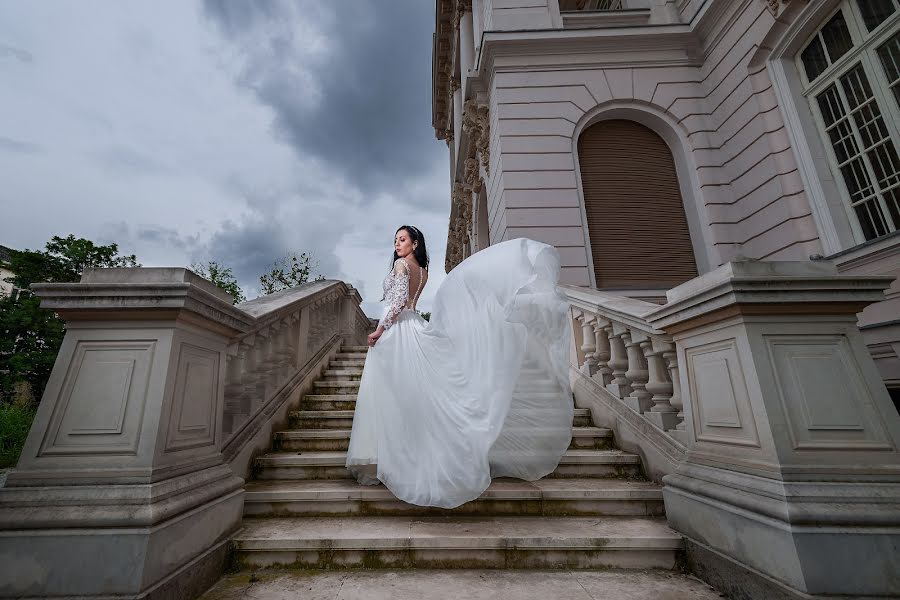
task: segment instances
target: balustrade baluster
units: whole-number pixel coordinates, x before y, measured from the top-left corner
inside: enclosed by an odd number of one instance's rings
[[[596,372],[592,376],[597,382],[604,386],[612,381],[612,371],[608,364],[611,355],[609,339],[605,327],[609,326],[609,321],[598,316],[595,320],[593,327],[595,342],[595,348],[594,355],[596,363]]]
[[[646,335],[637,330],[627,330],[621,337],[625,344],[628,363],[628,369],[625,374],[631,386],[631,392],[624,400],[632,409],[642,414],[650,409],[652,405],[651,399],[652,395],[646,388],[649,377],[649,370],[641,347],[644,342],[649,340]]]
[[[683,400],[681,393],[681,382],[680,378],[677,352],[673,349],[665,351],[662,356],[665,361],[673,388],[673,392],[669,402],[676,411],[676,426],[668,433],[685,444],[687,443],[687,433],[686,429]]]
[[[596,318],[584,312],[580,319],[582,328],[582,340],[581,351],[583,352],[585,359],[581,367],[582,372],[590,377],[596,372],[597,364],[594,354],[595,347],[594,342],[595,338],[593,328],[593,324]]]
[[[621,399],[627,396],[631,390],[626,374],[628,367],[628,361],[625,344],[622,337],[627,331],[624,327],[614,322],[610,322],[609,326],[604,328],[607,333],[610,346],[610,358],[607,365],[611,369],[612,381],[605,387],[617,397]]]
[[[668,372],[664,356],[671,348],[671,342],[655,337],[643,346],[650,370],[650,381],[647,386],[647,390],[653,393],[651,400],[653,404],[649,412],[644,415],[665,431],[674,429],[678,423],[677,409],[671,405],[671,399],[674,391],[674,387]]]

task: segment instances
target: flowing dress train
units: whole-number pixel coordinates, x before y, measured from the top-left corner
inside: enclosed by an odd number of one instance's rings
[[[421,288],[422,273],[401,258],[384,282],[385,298],[384,333],[367,354],[358,394],[346,465],[363,485],[382,482],[399,500],[418,505],[452,508],[479,497],[494,477],[512,477],[532,481],[552,473],[570,443],[574,405],[568,377],[568,358],[571,328],[567,298],[557,289],[560,265],[557,249],[532,240],[517,239],[493,245],[467,258],[448,274],[435,296],[430,323],[413,310]]]

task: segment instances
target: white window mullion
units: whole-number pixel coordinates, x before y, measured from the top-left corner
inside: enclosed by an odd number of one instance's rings
[[[893,94],[892,86],[900,86],[900,74],[889,76],[877,50],[884,45],[898,43],[893,39],[900,27],[900,0],[891,0],[896,10],[869,33],[857,0],[846,0],[824,20],[822,25],[795,58],[801,72],[806,77],[803,55],[807,52],[807,60],[816,55],[810,44],[820,44],[828,68],[815,67],[815,80],[807,83],[803,92],[809,102],[815,122],[823,136],[829,160],[846,200],[843,204],[849,215],[854,236],[859,243],[900,229],[900,103]],[[835,61],[825,38],[825,30],[831,31],[840,55]],[[841,36],[838,13],[842,18],[854,47],[849,49]],[[900,58],[886,55],[888,60],[900,62]]]
[[[864,199],[855,204],[865,204],[865,208],[871,216],[874,225],[885,230],[879,236],[895,230],[890,215],[886,213],[883,199],[878,192],[879,188],[876,175],[868,153],[869,146],[865,144],[863,136],[854,118],[854,114],[860,111],[868,102],[861,104],[854,109],[850,109],[851,105],[840,80],[843,76],[847,76],[857,68],[859,62],[841,76],[835,79],[835,88],[841,99],[850,126],[853,132],[858,148],[858,156],[862,162],[868,182],[866,186],[870,191],[865,195]],[[872,210],[876,205],[879,211]]]

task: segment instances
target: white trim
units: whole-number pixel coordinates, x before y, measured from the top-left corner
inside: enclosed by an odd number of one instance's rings
[[[710,229],[706,220],[700,217],[704,214],[699,176],[689,143],[677,124],[666,115],[650,106],[637,105],[632,102],[610,102],[595,107],[584,114],[579,121],[572,135],[572,151],[575,165],[576,187],[578,193],[591,285],[596,288],[596,278],[586,214],[586,204],[583,190],[578,153],[578,141],[584,130],[600,121],[618,119],[634,121],[650,129],[659,135],[667,145],[673,157],[698,273],[701,275],[713,269],[718,263]]]
[[[830,255],[855,246],[865,241],[843,180],[837,168],[832,148],[821,137],[825,129],[817,108],[813,109],[810,99],[830,85],[841,74],[860,62],[870,82],[878,105],[896,147],[900,147],[896,121],[898,113],[890,102],[886,102],[879,84],[881,65],[873,65],[869,56],[876,46],[886,40],[891,27],[882,24],[873,35],[861,29],[864,25],[856,8],[850,0],[824,0],[806,5],[775,45],[767,62],[775,93],[784,117],[786,131],[792,146],[825,254]],[[841,8],[855,44],[854,48],[832,64],[811,85],[807,80],[799,55],[826,22]],[[900,20],[900,15],[894,15],[889,21]]]
[[[827,151],[822,141],[811,110],[807,102],[797,103],[803,96],[803,79],[797,67],[795,56],[819,28],[825,17],[833,12],[843,0],[823,0],[808,3],[775,45],[767,61],[767,65],[773,85],[773,89],[784,118],[785,129],[794,152],[814,221],[818,230],[824,253],[828,255],[856,245],[851,223],[844,207],[845,201],[828,164]]]

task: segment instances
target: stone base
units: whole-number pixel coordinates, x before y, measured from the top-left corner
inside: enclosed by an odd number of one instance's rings
[[[631,409],[640,414],[647,414],[653,405],[653,402],[648,398],[643,399],[632,396],[623,397],[623,402]]]
[[[688,570],[693,574],[732,600],[884,600],[898,596],[822,595],[810,595],[794,589],[738,562],[696,541],[685,538],[684,557]]]
[[[228,539],[240,527],[243,505],[243,489],[239,488],[186,511],[148,526],[91,526],[77,520],[74,507],[59,507],[68,517],[66,525],[49,527],[9,528],[0,531],[0,597],[39,598],[71,597],[104,599],[117,598],[193,598],[214,583],[223,571]]]
[[[709,558],[695,571],[713,585],[723,589],[723,581],[740,581],[729,569],[742,569],[748,573],[765,573],[764,579],[782,590],[783,598],[809,598],[821,594],[830,597],[891,597],[900,595],[900,503],[900,485],[889,483],[788,483],[709,468],[683,467],[681,472],[664,478],[664,498],[669,525],[700,547],[710,549],[723,558],[717,562]],[[736,594],[733,598],[778,598],[782,596],[755,593],[751,595]]]
[[[642,415],[664,431],[672,431],[680,421],[676,412],[654,412],[651,410]]]

